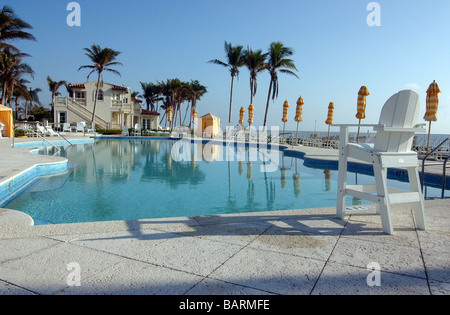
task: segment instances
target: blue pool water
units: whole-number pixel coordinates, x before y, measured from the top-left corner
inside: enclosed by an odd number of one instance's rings
[[[336,206],[337,171],[305,167],[302,159],[287,156],[274,148],[269,149],[244,146],[216,145],[186,142],[181,143],[171,140],[151,140],[117,139],[113,140],[98,140],[93,144],[79,144],[62,150],[61,155],[68,158],[70,170],[66,173],[37,179],[22,193],[5,207],[27,213],[38,223],[67,223],[208,215],[290,209],[299,209]],[[373,182],[373,177],[354,173],[349,175],[349,182],[364,184]],[[360,205],[361,201],[348,196],[347,205]],[[41,154],[52,154],[54,149],[49,147],[41,149]],[[395,182],[394,187],[405,188],[406,183]]]

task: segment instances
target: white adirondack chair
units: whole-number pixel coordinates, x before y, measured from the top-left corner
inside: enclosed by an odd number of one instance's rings
[[[337,217],[343,219],[345,215],[345,196],[348,195],[377,203],[377,211],[381,216],[382,228],[385,233],[390,234],[394,233],[391,217],[391,204],[400,203],[413,203],[413,209],[417,229],[426,230],[426,224],[423,195],[421,189],[418,171],[419,164],[416,152],[411,151],[414,134],[418,132],[425,132],[424,125],[416,125],[418,120],[420,106],[419,97],[414,91],[404,90],[394,95],[387,101],[382,109],[378,125],[361,125],[370,126],[377,132],[374,145],[348,143],[348,127],[358,125],[333,125],[340,127],[338,195],[337,206]],[[373,165],[375,180],[375,185],[347,185],[347,162],[350,157]],[[387,187],[387,168],[406,168],[408,173],[410,188],[410,192]]]

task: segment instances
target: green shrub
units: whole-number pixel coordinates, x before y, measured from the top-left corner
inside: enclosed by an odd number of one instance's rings
[[[97,133],[104,135],[120,135],[122,134],[122,130],[120,129],[96,129]]]
[[[16,137],[25,136],[25,131],[22,129],[17,129],[16,131],[15,129],[14,136]]]

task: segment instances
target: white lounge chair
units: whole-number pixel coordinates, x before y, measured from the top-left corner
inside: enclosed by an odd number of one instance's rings
[[[65,123],[61,124],[63,125],[63,132],[71,132],[71,128],[70,123]]]
[[[48,127],[45,127],[47,134],[51,136],[59,136],[59,134],[53,130],[50,126],[46,126]]]
[[[426,223],[424,209],[424,202],[418,172],[419,163],[416,152],[411,151],[413,139],[415,132],[425,132],[423,125],[417,125],[419,113],[419,96],[414,91],[404,90],[394,95],[387,101],[382,109],[378,125],[361,125],[365,126],[372,126],[377,133],[374,145],[348,143],[348,127],[357,125],[333,125],[340,127],[339,159],[338,195],[337,206],[337,217],[343,219],[345,215],[345,196],[348,195],[377,203],[377,211],[381,216],[382,229],[385,233],[390,234],[394,233],[391,217],[391,204],[412,202],[417,229],[426,230]],[[349,158],[367,162],[373,165],[375,180],[375,185],[347,185],[347,163]],[[407,169],[410,187],[410,192],[387,187],[387,168],[403,168]]]
[[[44,126],[37,125],[36,127],[38,135],[39,133],[40,135],[45,137],[45,136],[49,135],[48,131],[46,130]]]
[[[88,128],[87,124],[85,123],[87,122],[81,122],[81,124],[82,124],[85,131],[89,133],[94,132],[95,132],[95,130],[91,128]]]
[[[85,132],[85,128],[83,124],[81,123],[77,123],[76,128],[76,132]]]
[[[141,125],[139,124],[135,124],[134,131],[133,130],[133,135],[137,136],[141,136],[142,134]]]
[[[122,136],[129,136],[129,131],[127,126],[123,126],[122,129]]]

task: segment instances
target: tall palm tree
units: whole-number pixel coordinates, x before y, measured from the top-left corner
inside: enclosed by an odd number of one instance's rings
[[[102,75],[103,71],[108,71],[116,74],[120,76],[120,72],[114,69],[110,68],[111,66],[122,65],[122,63],[115,61],[117,57],[121,52],[116,51],[109,48],[102,48],[94,43],[90,48],[84,48],[85,52],[84,54],[92,61],[93,65],[84,65],[79,68],[78,71],[85,68],[92,70],[87,77],[88,81],[90,76],[93,72],[98,72],[97,87],[95,97],[93,110],[92,115],[91,128],[95,128],[95,114],[97,103],[100,87],[103,82]]]
[[[56,97],[59,93],[58,91],[60,87],[67,84],[67,82],[63,80],[59,81],[53,81],[49,75],[47,78],[47,82],[49,86],[49,90],[52,94],[51,112],[52,114],[53,120],[54,118],[54,109]]]
[[[253,98],[256,94],[257,88],[257,75],[261,72],[266,69],[267,65],[266,64],[266,60],[269,53],[262,53],[262,50],[258,50],[254,51],[251,48],[247,47],[247,50],[244,51],[244,57],[245,64],[250,72],[250,104],[253,104]]]
[[[278,76],[277,71],[288,74],[298,77],[293,71],[293,70],[297,71],[293,60],[288,58],[293,55],[293,49],[286,47],[280,42],[272,42],[270,45],[268,54],[267,69],[270,74],[270,82],[263,127],[266,127],[267,122],[267,118],[271,94],[273,102],[278,96],[279,87],[278,80]]]
[[[234,78],[239,75],[239,68],[244,65],[243,54],[243,46],[233,46],[225,41],[224,47],[226,52],[227,62],[222,61],[217,59],[210,60],[209,63],[221,65],[229,68],[231,76],[231,86],[230,97],[229,118],[228,125],[231,126],[232,105]]]
[[[16,52],[20,51],[16,47],[10,44],[5,43],[5,41],[20,39],[32,40],[36,40],[34,36],[24,31],[24,29],[32,29],[31,25],[30,25],[15,15],[14,10],[10,7],[5,5],[0,12],[0,48],[2,49],[6,47]]]

